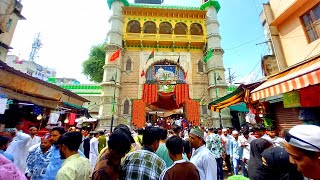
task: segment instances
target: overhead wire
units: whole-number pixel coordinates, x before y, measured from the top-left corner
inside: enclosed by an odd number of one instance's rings
[[[260,62],[261,64],[261,59],[259,59],[253,68],[250,72],[250,73],[247,74],[242,76],[237,76],[239,77],[246,78],[247,77],[254,72],[254,71],[257,67]],[[268,51],[268,46],[266,45],[262,48],[265,48],[258,51],[262,52],[261,55],[262,58]]]
[[[261,36],[255,38],[247,42],[241,44],[233,47],[231,48],[224,48],[225,51],[227,51],[235,49],[241,47],[250,43],[264,36],[265,35],[261,35]]]

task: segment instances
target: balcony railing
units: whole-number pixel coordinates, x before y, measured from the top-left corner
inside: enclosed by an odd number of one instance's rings
[[[125,33],[124,36],[124,40],[140,40],[165,41],[185,42],[206,42],[206,39],[204,35],[184,35],[166,34],[155,34],[137,33]]]

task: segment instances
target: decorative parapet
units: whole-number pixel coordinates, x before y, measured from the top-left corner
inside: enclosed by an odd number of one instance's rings
[[[170,9],[185,10],[203,10],[198,7],[194,7],[180,6],[174,6],[158,5],[150,5],[142,4],[144,5],[140,4],[129,4],[129,6],[133,7],[148,8],[166,9]]]
[[[102,87],[100,85],[96,84],[58,84],[61,88],[69,90],[74,93],[82,95],[91,94],[96,94],[100,95],[102,91]]]
[[[213,6],[216,10],[217,14],[221,8],[221,7],[218,1],[214,0],[208,0],[207,2],[202,5],[201,5],[200,9],[203,10],[204,10],[208,7]]]
[[[108,6],[110,10],[111,8],[111,6],[114,1],[119,1],[123,3],[125,7],[126,6],[129,6],[129,2],[126,0],[107,0]]]

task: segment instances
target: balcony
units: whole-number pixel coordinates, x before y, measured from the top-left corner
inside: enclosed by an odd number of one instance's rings
[[[123,37],[124,40],[127,41],[146,41],[165,42],[177,42],[196,43],[205,43],[206,41],[206,39],[204,35],[184,35],[166,34],[155,34],[137,33],[125,33]]]

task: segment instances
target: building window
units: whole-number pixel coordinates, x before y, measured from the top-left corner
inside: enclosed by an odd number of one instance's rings
[[[130,103],[128,99],[126,101],[125,99],[124,105],[123,114],[129,114]]]
[[[198,72],[200,73],[204,73],[204,65],[202,60],[199,60],[198,63]]]
[[[7,23],[6,26],[6,32],[9,32],[12,25],[12,19],[10,18]]]
[[[128,58],[128,59],[126,63],[126,71],[132,71],[132,63],[131,58]]]
[[[320,4],[317,5],[302,16],[301,18],[304,25],[305,30],[308,37],[309,42],[312,42],[316,40],[320,37]]]
[[[208,111],[207,106],[208,105],[201,105],[202,113],[202,114],[206,114],[204,115],[208,114],[207,109]]]
[[[33,71],[29,70],[27,70],[27,74],[31,76],[33,75]]]

